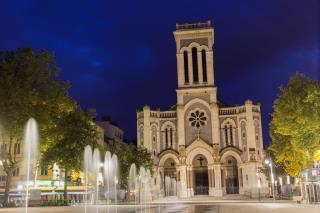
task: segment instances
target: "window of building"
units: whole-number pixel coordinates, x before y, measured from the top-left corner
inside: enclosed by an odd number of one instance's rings
[[[231,124],[229,127],[230,133],[229,131],[230,137],[230,145],[234,146],[232,145],[234,145],[233,142],[233,132]]]
[[[166,150],[168,147],[168,130],[166,127],[165,132],[165,136]]]
[[[43,176],[47,176],[48,174],[48,168],[44,166],[41,167],[40,175]]]
[[[189,82],[189,75],[188,70],[189,72],[188,63],[188,54],[186,50],[183,54],[184,54],[184,71],[185,83],[188,84]]]
[[[203,78],[203,82],[207,82],[207,69],[206,58],[206,54],[205,50],[202,50],[201,52],[202,58],[202,62]]]
[[[228,140],[228,130],[227,126],[224,127],[225,135],[225,141],[227,147],[229,145]]]
[[[140,139],[140,143],[142,147],[144,144],[144,140],[143,131],[143,127],[140,127],[139,133]]]
[[[170,146],[172,149],[173,145],[173,137],[172,128],[170,128]]]
[[[201,127],[206,125],[208,120],[206,115],[205,111],[198,109],[193,110],[195,111],[190,111],[189,116],[188,114],[189,125],[198,129]]]
[[[14,146],[14,154],[20,154],[20,143],[15,143]]]
[[[6,176],[4,175],[2,176],[0,176],[0,182],[5,182],[6,180]]]
[[[19,168],[16,168],[13,170],[13,174],[11,175],[15,176],[19,176]]]
[[[197,49],[198,48],[194,47],[192,49],[192,60],[193,64],[192,62],[193,66],[193,81],[194,83],[198,83],[199,82],[198,71],[198,62]]]

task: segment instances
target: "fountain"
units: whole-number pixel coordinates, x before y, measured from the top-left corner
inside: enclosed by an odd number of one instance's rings
[[[83,168],[85,183],[84,212],[87,213],[89,203],[96,204],[96,213],[99,209],[98,207],[100,195],[100,190],[99,186],[102,182],[104,186],[104,194],[107,201],[107,212],[109,212],[109,208],[110,200],[113,200],[116,205],[118,201],[118,192],[119,172],[118,157],[114,154],[112,155],[109,151],[105,154],[103,162],[101,158],[99,149],[95,148],[94,151],[89,145],[85,147],[83,157]],[[137,208],[139,198],[140,207],[147,210],[147,205],[153,199],[160,198],[162,193],[161,188],[161,177],[158,172],[156,176],[152,177],[150,170],[146,170],[144,167],[140,167],[139,172],[138,172],[135,164],[133,163],[130,168],[128,180],[128,196],[134,196],[134,200],[135,208]],[[25,213],[28,213],[28,209],[30,193],[30,184],[36,169],[39,154],[37,122],[31,117],[26,124],[24,140],[24,165],[26,173]],[[102,172],[103,180],[98,179]],[[170,180],[170,186],[176,184]],[[115,211],[117,213],[117,205]]]
[[[92,151],[91,146],[87,145],[85,148],[84,154],[84,158],[83,160],[84,166],[85,180],[85,203],[84,201],[85,209],[85,213],[87,213],[88,194],[89,178],[89,173],[91,172],[92,168]]]
[[[171,178],[170,176],[165,176],[165,195],[168,196],[176,196],[177,194],[177,180],[176,182],[175,178]]]
[[[136,197],[137,186],[138,188],[137,181],[136,170],[136,166],[133,162],[133,164],[131,164],[129,173],[128,182],[128,190],[129,198],[131,198],[131,196],[134,196],[134,200],[135,206],[137,201],[136,199],[137,195]]]
[[[106,188],[105,193],[105,197],[107,200],[108,203],[109,201],[110,195],[109,191],[110,187],[110,181],[109,174],[111,174],[112,165],[111,158],[111,154],[108,150],[105,155],[104,162],[104,181]]]
[[[24,166],[26,173],[26,183],[25,204],[25,212],[27,213],[28,211],[29,199],[29,187],[32,174],[34,174],[36,170],[39,153],[38,130],[36,121],[32,118],[30,118],[26,124],[24,140]],[[35,182],[34,180],[34,184],[35,186]]]
[[[88,196],[88,186],[93,184],[94,192],[94,202],[90,202],[93,204],[98,204],[99,198],[99,184],[98,175],[102,173],[103,175],[104,194],[107,202],[106,209],[109,213],[109,207],[111,199],[116,205],[118,201],[118,192],[119,170],[118,159],[117,155],[113,154],[113,156],[108,150],[105,154],[104,159],[101,163],[100,153],[98,149],[96,149],[92,152],[91,146],[86,146],[84,152],[84,165],[83,167],[85,175],[86,195],[85,209],[85,213],[87,212]],[[140,167],[139,172],[139,176],[137,170],[136,165],[133,163],[130,168],[128,179],[128,190],[129,200],[133,195],[134,197],[135,210],[137,208],[138,200],[139,200],[141,211],[142,211],[143,206],[146,211],[147,209],[147,203],[149,208],[150,208],[149,202],[153,199],[161,197],[161,177],[159,173],[154,177],[152,177],[150,170],[146,170],[144,167]],[[117,205],[115,206],[115,212],[117,212]],[[98,206],[95,211],[98,212]]]

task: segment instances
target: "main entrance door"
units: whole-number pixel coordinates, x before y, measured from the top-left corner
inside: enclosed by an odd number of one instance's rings
[[[208,183],[208,165],[206,158],[202,155],[197,155],[193,160],[193,184],[194,194],[197,195],[208,195],[209,190]]]

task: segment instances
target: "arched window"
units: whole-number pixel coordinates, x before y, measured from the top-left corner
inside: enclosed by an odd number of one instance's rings
[[[202,50],[201,52],[202,58],[202,62],[203,78],[203,82],[207,82],[207,69],[206,58],[206,54],[205,50]]]
[[[185,83],[188,84],[189,82],[189,76],[188,69],[189,71],[188,64],[188,52],[186,51],[182,54],[184,54],[184,71]]]
[[[228,145],[228,129],[226,125],[225,125],[224,129],[225,133],[225,143],[227,147]]]
[[[234,145],[233,142],[233,134],[232,125],[230,125],[229,127],[230,133],[229,131],[230,137],[230,145],[234,146],[232,145]]]
[[[173,139],[172,128],[170,128],[170,147],[173,148]]]
[[[166,127],[165,132],[165,136],[166,150],[168,147],[168,130]]]
[[[254,121],[255,136],[256,144],[256,148],[258,151],[258,157],[261,157],[259,156],[260,152],[259,154],[260,142],[260,127],[259,122],[256,118]]]
[[[193,64],[192,62],[193,66],[193,82],[197,83],[199,82],[198,73],[198,62],[197,53],[197,49],[198,48],[194,47],[192,49],[192,60]]]
[[[143,131],[143,127],[144,126],[140,127],[139,131],[140,141],[140,145],[143,146],[144,146],[144,138]]]
[[[241,127],[241,138],[243,150],[246,151],[247,143],[246,128],[246,124],[243,120],[240,125]]]

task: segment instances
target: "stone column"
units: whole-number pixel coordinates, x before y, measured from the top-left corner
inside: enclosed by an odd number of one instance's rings
[[[213,196],[221,196],[223,195],[221,181],[221,165],[219,164],[215,164],[213,165],[214,173],[214,180],[215,186],[213,192]]]
[[[192,177],[192,168],[191,166],[187,166],[187,182],[188,180],[187,189],[187,195],[188,197],[192,197],[193,195],[193,190],[192,186],[193,188]]]
[[[211,178],[211,169],[208,165],[208,180],[209,188],[209,192],[210,192],[211,186],[212,188],[211,180],[212,176]],[[209,194],[210,194],[210,193],[209,193]]]
[[[192,85],[193,83],[193,67],[192,56],[192,52],[188,52],[188,64],[189,80],[189,84]]]
[[[251,100],[247,100],[245,101],[246,113],[246,124],[247,124],[246,128],[247,134],[247,146],[248,152],[247,152],[249,156],[248,157],[249,161],[250,159],[250,150],[254,155],[255,155],[256,151],[255,134],[253,117],[252,108],[252,102]],[[251,150],[251,149],[255,149],[254,150],[251,151]]]
[[[215,175],[213,167],[211,170],[212,184],[213,189],[215,186]]]
[[[214,79],[213,58],[213,52],[211,51],[206,51],[206,55],[207,67],[207,76],[208,84],[213,85],[214,85]]]
[[[185,165],[181,165],[179,166],[180,180],[180,190],[179,195],[181,198],[185,198],[188,197],[188,178],[187,180],[188,175],[187,166]]]
[[[199,49],[197,53],[198,66],[198,70],[199,84],[202,84],[203,82],[203,72],[202,59],[201,50],[199,53]]]
[[[219,144],[221,148],[220,141],[220,126],[219,115],[219,111],[218,107],[216,103],[211,103],[210,105],[211,111],[212,129],[212,134],[213,144]]]
[[[193,173],[192,166],[190,166],[190,192],[191,196],[194,196],[194,191],[193,186],[194,188],[193,179]]]
[[[214,170],[213,165],[209,165],[208,167],[208,171],[209,185],[209,196],[214,196],[214,177],[215,179],[213,171]]]
[[[188,166],[186,166],[186,179],[187,193],[187,197],[191,196],[189,195],[190,183],[190,179],[189,172],[190,174]]]
[[[151,137],[150,120],[150,107],[148,106],[144,106],[143,110],[144,114],[144,143],[144,147],[150,152],[152,152],[152,144]]]
[[[177,60],[177,66],[178,82],[178,87],[182,87],[183,86],[185,82],[184,69],[184,60],[183,53],[178,53],[176,54]]]
[[[184,122],[184,106],[179,104],[177,106],[177,130],[178,142],[178,146],[185,146],[185,139]]]

